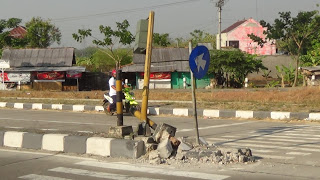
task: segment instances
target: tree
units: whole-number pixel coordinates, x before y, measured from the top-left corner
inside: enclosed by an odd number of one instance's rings
[[[194,30],[194,31],[190,33],[191,37],[191,39],[190,39],[192,42],[193,46],[195,46],[199,43],[211,43],[213,48],[214,49],[215,49],[216,43],[216,36],[214,35],[212,35],[201,30]]]
[[[22,20],[17,18],[9,18],[8,20],[2,19],[0,21],[0,57],[1,55],[1,50],[5,47],[11,47],[16,48],[25,47],[27,43],[27,42],[26,38],[16,38],[9,36],[10,32],[11,29],[19,26]]]
[[[153,43],[157,46],[166,47],[171,44],[170,41],[169,34],[167,33],[162,34],[156,33],[154,33],[153,36]]]
[[[106,26],[100,25],[99,27],[100,33],[104,35],[105,37],[101,40],[98,39],[93,36],[91,32],[93,30],[89,29],[80,29],[79,28],[78,33],[74,33],[72,34],[74,39],[78,42],[82,42],[85,38],[89,36],[95,39],[91,42],[94,44],[108,49],[107,50],[106,52],[105,50],[100,48],[100,50],[105,52],[105,54],[115,62],[117,70],[120,67],[121,63],[126,56],[128,55],[131,50],[132,49],[128,49],[125,54],[117,54],[116,55],[114,46],[116,45],[123,46],[129,45],[134,41],[134,37],[130,31],[128,29],[129,25],[130,27],[129,21],[125,20],[121,23],[116,21],[117,26],[117,30],[113,30],[110,26]]]
[[[246,77],[249,73],[258,72],[262,69],[268,69],[262,64],[262,60],[257,57],[259,56],[245,53],[237,49],[233,50],[224,51],[220,50],[214,50],[209,52],[211,53],[210,58],[211,58],[208,72],[213,74],[215,77],[218,85],[222,85],[225,83],[229,87],[239,88],[243,86],[243,83]]]
[[[290,53],[289,54],[293,56],[294,60],[296,61],[295,76],[292,86],[296,86],[298,78],[298,68],[300,64],[300,56],[305,54],[311,46],[311,42],[315,35],[319,34],[320,22],[320,16],[318,15],[318,11],[312,11],[308,12],[299,12],[297,17],[291,17],[291,12],[280,12],[280,18],[275,19],[274,24],[269,24],[262,20],[260,23],[262,26],[268,28],[264,32],[266,35],[266,39],[273,39],[282,41],[278,45],[284,50]],[[258,37],[253,34],[247,36],[249,36],[253,41],[258,42],[259,45],[262,46],[266,43],[262,38]]]
[[[59,29],[55,26],[48,20],[44,20],[39,17],[33,17],[30,21],[26,23],[27,33],[27,37],[29,42],[29,46],[33,48],[44,48],[48,47],[56,41],[59,45],[60,43],[61,37],[61,33]]]

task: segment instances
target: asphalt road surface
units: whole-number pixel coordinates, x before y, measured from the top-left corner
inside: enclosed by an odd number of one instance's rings
[[[214,165],[205,165],[201,167],[177,166],[140,164],[131,160],[123,159],[104,158],[99,161],[91,159],[76,157],[72,155],[63,155],[51,153],[44,153],[39,151],[25,152],[28,150],[18,151],[8,148],[0,148],[0,179],[124,179],[241,179],[320,179],[320,127],[319,123],[278,122],[274,121],[252,120],[210,119],[199,119],[199,134],[208,142],[221,147],[240,148],[251,148],[254,156],[258,159],[255,163],[244,164]],[[53,133],[62,131],[83,132],[106,132],[110,126],[116,126],[116,117],[111,117],[101,113],[85,113],[50,111],[0,109],[0,127],[10,129],[39,129]],[[149,118],[158,123],[163,122],[177,127],[176,137],[195,135],[193,117],[172,117],[168,116],[154,117]],[[124,125],[137,126],[139,120],[127,114],[124,118]]]

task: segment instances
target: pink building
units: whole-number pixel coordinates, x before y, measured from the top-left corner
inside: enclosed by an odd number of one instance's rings
[[[251,18],[247,20],[245,20],[239,21],[222,31],[221,36],[221,48],[232,47],[240,49],[245,52],[250,53],[248,54],[270,55],[275,55],[276,51],[275,40],[271,41],[269,41],[261,48],[257,43],[252,41],[247,35],[252,33],[264,39],[266,35],[262,34],[265,29],[265,28],[261,26],[258,22]],[[219,35],[217,35],[217,48],[219,40],[218,42]]]

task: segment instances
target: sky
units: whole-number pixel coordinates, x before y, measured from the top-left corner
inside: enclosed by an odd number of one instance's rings
[[[78,29],[92,29],[94,37],[102,38],[98,29],[99,25],[115,27],[117,22],[121,22],[126,19],[130,22],[130,26],[129,30],[134,34],[138,20],[148,18],[150,10],[155,12],[154,33],[169,33],[169,37],[173,39],[178,37],[189,38],[192,31],[199,29],[214,35],[218,32],[218,10],[215,5],[218,0],[119,0],[25,0],[0,0],[0,19],[6,19],[14,17],[22,19],[22,25],[31,20],[32,17],[40,17],[46,20],[50,19],[53,24],[60,29],[62,36],[61,45],[54,44],[52,47],[75,47],[79,49],[92,45],[90,37],[81,43],[76,42],[72,37],[72,33],[76,33]],[[258,21],[263,20],[272,23],[274,19],[279,17],[279,12],[285,12],[290,11],[294,17],[298,12],[303,11],[320,10],[315,4],[320,4],[320,0],[225,0],[225,4],[222,8],[222,14],[221,18],[222,24],[222,30],[228,27],[239,20],[252,18]]]

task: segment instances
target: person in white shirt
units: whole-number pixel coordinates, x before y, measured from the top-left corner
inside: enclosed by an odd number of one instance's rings
[[[108,106],[108,111],[111,112],[116,110],[116,70],[112,70],[111,74],[112,76],[109,80],[109,96],[113,99],[113,103],[109,103],[111,104]]]

